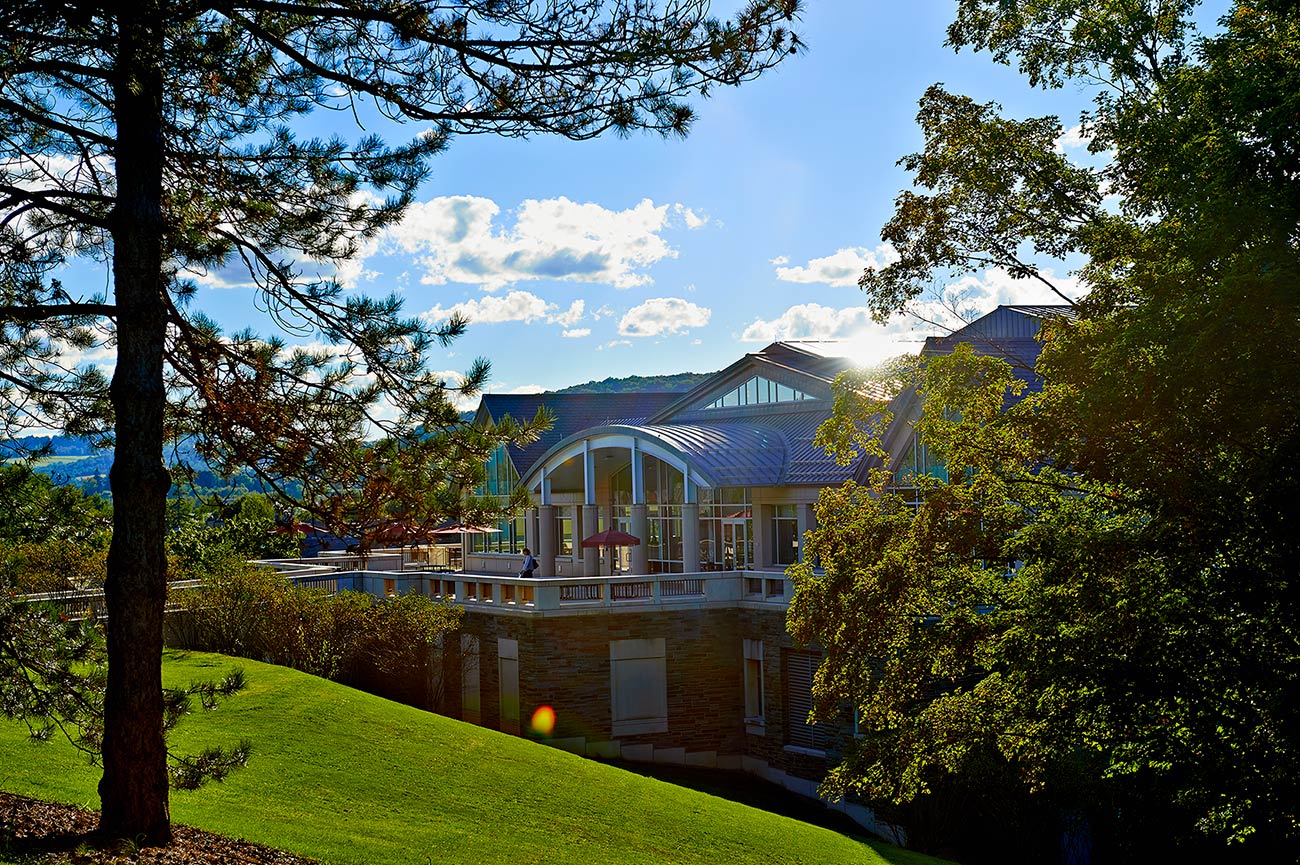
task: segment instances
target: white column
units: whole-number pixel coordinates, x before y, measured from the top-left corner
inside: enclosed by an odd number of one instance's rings
[[[575,531],[575,544],[580,544],[581,539],[597,533],[599,507],[593,504],[586,504],[580,510],[580,517],[582,526],[580,534]],[[583,575],[587,577],[600,576],[600,549],[595,547],[582,548]]]
[[[538,544],[535,551],[539,566],[536,576],[550,577],[555,575],[556,544],[555,539],[555,521],[554,508],[548,504],[538,508]]]
[[[583,446],[584,450],[583,457],[584,485],[584,505],[595,505],[596,473],[594,463],[594,452],[591,448],[589,440],[584,440]]]
[[[540,555],[539,550],[539,542],[537,518],[537,508],[530,507],[525,510],[525,537],[524,542],[525,546],[536,554]]]
[[[633,505],[644,504],[645,500],[643,485],[643,467],[640,452],[637,445],[637,440],[633,437],[631,445],[631,489]]]
[[[631,566],[631,575],[643,575],[648,573],[648,530],[647,507],[644,503],[632,504],[631,509],[632,534],[641,540],[640,544],[632,547]]]
[[[815,520],[813,512],[813,506],[808,504],[798,504],[796,508],[798,540],[798,561],[803,562],[805,545],[805,533],[813,527]]]
[[[684,572],[689,573],[698,572],[700,568],[699,531],[699,505],[692,500],[682,507],[683,566]]]
[[[770,566],[771,562],[771,552],[768,547],[767,538],[770,531],[771,506],[754,503],[751,506],[751,518],[750,525],[754,556],[750,567],[759,568]]]

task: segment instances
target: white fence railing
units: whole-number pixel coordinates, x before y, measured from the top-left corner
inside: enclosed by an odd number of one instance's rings
[[[792,586],[782,575],[774,573],[757,576],[751,571],[739,571],[595,577],[522,578],[484,574],[459,574],[365,571],[347,573],[286,575],[293,582],[332,591],[360,591],[379,596],[415,593],[460,604],[471,609],[552,613],[606,608],[619,610],[679,606],[754,604],[784,608],[788,604]]]
[[[108,613],[103,589],[71,589],[62,591],[24,595],[20,596],[21,600],[33,604],[39,604],[56,609],[67,619],[78,620],[94,618],[102,621],[107,619]],[[166,608],[169,612],[180,607],[173,599],[174,593],[196,588],[202,584],[197,580],[179,580],[168,583],[169,596]]]
[[[757,605],[782,608],[788,606],[793,587],[782,574],[747,571],[732,571],[596,577],[523,578],[494,575],[432,572],[349,570],[297,560],[259,562],[275,568],[292,583],[333,594],[343,591],[360,591],[379,597],[415,593],[484,611],[554,614],[604,609],[613,610],[700,606]],[[70,618],[107,617],[102,590],[72,590],[25,597],[29,602],[52,604]],[[198,580],[170,583],[172,592],[198,587]]]

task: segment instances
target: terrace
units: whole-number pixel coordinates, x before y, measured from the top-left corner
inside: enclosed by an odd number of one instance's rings
[[[616,576],[527,578],[488,573],[413,572],[409,570],[344,569],[350,562],[326,565],[292,560],[262,562],[275,568],[296,584],[332,592],[349,590],[365,592],[379,597],[412,593],[456,603],[471,610],[506,615],[545,616],[667,609],[704,609],[718,607],[746,607],[785,610],[792,594],[791,582],[779,572],[723,571]]]

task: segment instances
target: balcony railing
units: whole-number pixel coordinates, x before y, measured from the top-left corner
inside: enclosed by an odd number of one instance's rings
[[[381,596],[414,593],[453,602],[470,609],[518,613],[560,614],[598,609],[620,610],[682,606],[727,606],[737,605],[785,608],[789,602],[790,583],[779,575],[768,575],[755,581],[752,572],[736,571],[603,577],[539,578],[528,579],[501,575],[357,571],[349,573],[285,575],[292,582],[333,591],[354,590]]]
[[[19,600],[27,603],[38,604],[57,610],[65,619],[76,620],[96,619],[104,622],[108,615],[103,588],[90,589],[72,589],[46,593],[22,595]],[[165,608],[168,613],[180,608],[175,599],[175,593],[190,590],[200,586],[201,582],[197,580],[169,581],[168,586],[169,595]]]
[[[412,573],[408,571],[340,571],[333,568],[286,562],[279,568],[288,581],[332,594],[344,591],[362,591],[378,597],[414,593],[459,604],[469,609],[551,615],[602,609],[620,610],[699,606],[755,606],[784,609],[789,603],[790,582],[777,574],[754,578],[754,572],[736,571],[585,578],[522,578],[473,574]],[[70,591],[28,596],[25,600],[56,606],[67,618],[105,618],[103,594],[100,590]],[[199,587],[198,580],[170,583],[172,592]]]

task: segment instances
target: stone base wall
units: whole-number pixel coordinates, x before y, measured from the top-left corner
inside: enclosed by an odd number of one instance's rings
[[[460,652],[463,634],[478,638],[479,724],[500,729],[498,638],[517,641],[521,733],[591,757],[629,759],[737,769],[760,765],[789,778],[812,791],[836,755],[789,746],[788,724],[802,720],[787,718],[784,652],[795,648],[785,630],[784,611],[727,607],[636,613],[600,613],[547,617],[497,615],[466,609],[461,633],[446,639],[437,710],[454,717],[464,717],[460,703],[462,675],[467,662]],[[657,732],[615,735],[611,701],[611,641],[664,639],[667,704],[666,729]],[[763,648],[763,724],[745,723],[744,644],[745,640],[761,640]],[[529,730],[529,718],[544,704],[555,710],[555,727],[548,737]]]
[[[475,614],[466,610],[462,633],[478,637],[481,724],[500,727],[498,638],[518,641],[520,716],[525,733],[532,713],[544,704],[555,709],[556,725],[550,738],[559,742],[577,739],[598,744],[617,741],[618,747],[678,748],[693,752],[741,753],[745,748],[742,643],[734,610],[719,609],[645,613],[580,615],[540,618]],[[649,639],[664,639],[668,726],[665,732],[614,736],[611,703],[611,641]],[[458,717],[464,658],[459,654],[460,639],[448,638],[443,667],[447,680],[443,692],[450,698],[441,706],[447,713]]]

